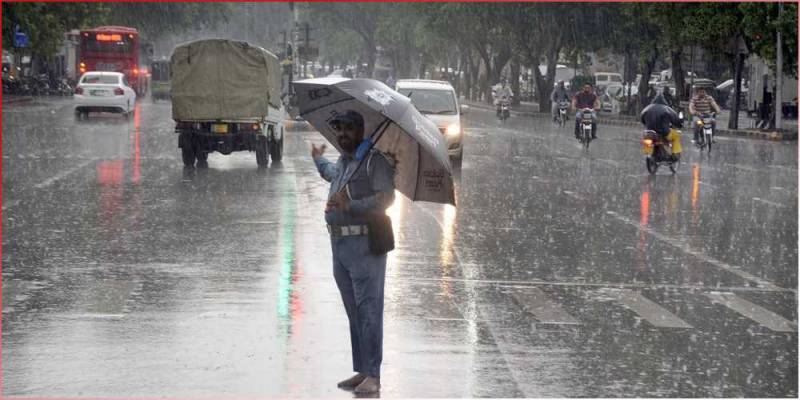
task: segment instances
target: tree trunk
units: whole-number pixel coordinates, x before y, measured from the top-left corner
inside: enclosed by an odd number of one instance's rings
[[[482,61],[485,71],[484,79],[479,79],[480,88],[480,92],[483,96],[483,100],[488,104],[493,104],[493,100],[491,94],[491,83],[488,82],[493,79],[494,75],[492,69],[492,65],[488,54],[484,48],[480,53]]]
[[[685,92],[685,84],[684,73],[682,65],[682,50],[673,50],[671,53],[671,62],[673,78],[676,88],[676,95],[678,100],[682,101],[687,99],[687,95]]]
[[[521,95],[519,78],[520,76],[520,65],[518,60],[515,56],[510,63],[510,69],[511,89],[514,94],[512,105],[519,105],[520,103]]]
[[[471,100],[478,101],[479,93],[479,83],[480,63],[480,59],[476,62],[474,57],[471,54],[469,58],[470,66],[471,82],[469,91]]]
[[[460,99],[460,97],[465,94],[465,78],[467,78],[468,72],[465,72],[465,68],[467,67],[466,55],[464,51],[459,47],[459,62],[457,74],[457,83],[456,92]]]
[[[374,74],[374,70],[376,59],[376,47],[374,41],[375,40],[371,40],[366,42],[366,46],[367,66],[366,74],[368,78],[373,78]]]
[[[639,86],[639,102],[636,114],[637,114],[651,101],[647,97],[649,86],[649,78],[655,68],[658,58],[658,52],[654,45],[653,54],[649,58],[644,60],[642,75]]]
[[[745,55],[743,54],[739,54],[734,57],[736,57],[734,73],[734,89],[733,94],[734,98],[732,102],[731,112],[729,121],[728,128],[733,130],[738,129],[738,124],[740,104],[741,83],[742,79],[742,72]]]

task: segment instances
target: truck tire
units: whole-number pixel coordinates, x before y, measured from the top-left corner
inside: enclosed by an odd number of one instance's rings
[[[269,161],[268,144],[266,139],[262,140],[258,140],[256,143],[256,150],[255,148],[257,165],[260,167],[266,167]]]
[[[273,162],[277,162],[281,161],[283,152],[283,137],[279,140],[271,140],[269,144],[269,150],[271,158]]]
[[[185,167],[193,167],[195,162],[196,155],[195,154],[194,145],[192,140],[192,136],[190,132],[182,132],[179,139],[181,146],[182,159]]]

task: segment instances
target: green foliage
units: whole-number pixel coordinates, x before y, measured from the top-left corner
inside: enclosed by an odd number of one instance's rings
[[[784,73],[797,77],[798,54],[797,49],[798,45],[797,40],[798,36],[797,3],[784,3],[783,12],[779,13],[778,3],[740,3],[739,7],[743,16],[741,23],[750,50],[765,59],[774,68],[776,58],[777,36],[777,31],[780,30],[782,34],[782,46],[784,63],[783,68]]]
[[[73,28],[83,28],[102,21],[109,13],[108,5],[101,3],[9,3],[3,2],[2,7],[3,17],[2,21],[3,25],[2,33],[3,47],[7,49],[13,48],[13,38],[15,26],[19,26],[20,30],[28,34],[31,47],[30,50],[32,54],[46,58],[53,56],[57,51],[64,39],[64,33]]]
[[[32,54],[42,57],[48,58],[54,55],[62,43],[64,33],[72,29],[83,29],[103,25],[118,25],[135,27],[141,32],[143,39],[160,34],[176,32],[213,25],[224,20],[231,5],[220,3],[4,3],[2,4],[3,18],[3,48],[12,48],[14,27],[19,25],[21,30],[29,35]]]

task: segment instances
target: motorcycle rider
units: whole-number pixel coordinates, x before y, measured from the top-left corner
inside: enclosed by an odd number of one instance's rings
[[[705,87],[700,86],[695,88],[695,94],[691,99],[689,105],[689,113],[693,116],[692,123],[694,134],[694,138],[693,143],[697,143],[699,141],[701,132],[701,126],[696,122],[700,120],[700,114],[710,114],[713,109],[716,113],[720,113],[720,108],[712,97],[707,95]],[[712,130],[715,131],[716,121],[712,125]]]
[[[580,140],[579,132],[580,124],[584,109],[591,109],[592,131],[592,139],[596,139],[596,113],[600,108],[600,104],[598,96],[594,92],[591,83],[587,83],[583,85],[582,90],[575,95],[572,100],[572,107],[576,110],[575,125],[575,137]]]
[[[558,102],[569,102],[570,98],[565,87],[565,84],[563,80],[559,80],[557,85],[552,92],[550,97],[551,101],[551,114],[554,122],[557,118],[558,114]]]
[[[668,104],[663,94],[658,94],[650,104],[642,110],[640,117],[641,121],[648,130],[652,130],[671,143],[673,161],[679,161],[681,152],[680,135],[676,128],[682,128],[683,122],[679,116]]]
[[[500,83],[500,87],[496,89],[494,95],[495,99],[496,111],[498,117],[500,117],[501,109],[501,103],[505,101],[510,103],[510,102],[513,97],[513,93],[509,86],[508,88],[505,78]]]

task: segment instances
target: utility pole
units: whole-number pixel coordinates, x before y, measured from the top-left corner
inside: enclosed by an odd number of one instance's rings
[[[306,54],[309,54],[308,53],[309,48],[310,50],[310,27],[308,22],[306,22],[305,25],[305,37],[304,46],[306,50]],[[304,78],[307,78],[307,60],[308,56],[304,57],[303,64],[303,74]]]
[[[782,37],[780,27],[778,27],[777,36],[776,52],[777,56],[776,65],[776,86],[774,103],[775,107],[775,128],[779,130],[782,128],[782,94],[783,72]],[[779,21],[783,11],[783,3],[778,3],[779,12],[778,16]]]

